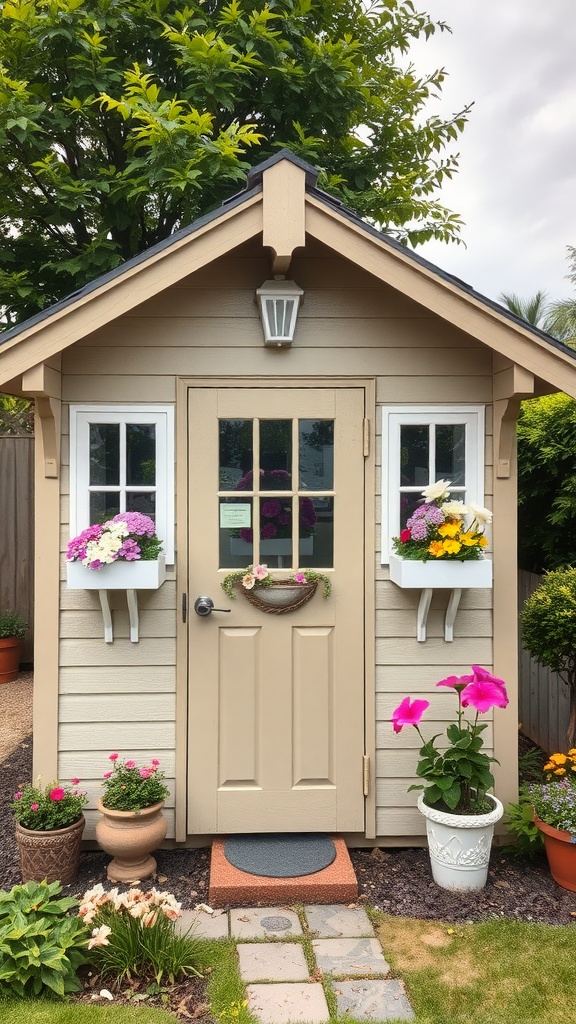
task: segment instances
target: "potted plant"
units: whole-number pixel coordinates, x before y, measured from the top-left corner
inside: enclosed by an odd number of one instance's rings
[[[528,597],[521,613],[522,638],[523,646],[539,663],[557,673],[569,688],[570,712],[567,734],[568,746],[576,747],[576,567],[567,567],[545,573],[541,585]]]
[[[280,614],[292,611],[302,606],[314,596],[319,582],[323,585],[323,597],[328,598],[331,592],[331,582],[328,576],[311,569],[298,570],[294,575],[277,578],[273,577],[266,564],[261,564],[234,571],[227,574],[221,584],[224,591],[231,599],[235,599],[235,585],[241,584],[241,591],[248,601],[265,612]]]
[[[561,753],[552,754],[545,766],[546,782],[527,785],[527,792],[533,808],[534,821],[542,836],[552,877],[562,887],[576,892],[576,748],[570,748],[567,754]]]
[[[165,578],[165,561],[161,554],[162,544],[155,531],[155,524],[151,518],[137,512],[122,512],[102,524],[91,525],[67,544],[67,585],[73,589],[157,589]]]
[[[156,872],[156,860],[150,855],[165,838],[168,824],[161,811],[169,791],[165,783],[164,773],[159,770],[159,759],[152,759],[150,765],[139,767],[134,759],[120,760],[118,753],[112,753],[109,757],[113,767],[104,773],[104,794],[97,804],[102,816],[96,825],[96,836],[101,848],[114,857],[107,869],[108,880],[119,882],[130,882],[149,877]]]
[[[25,635],[28,628],[28,623],[24,618],[14,611],[5,611],[0,614],[0,683],[7,683],[17,678],[19,668],[21,640]]]
[[[53,782],[43,787],[38,779],[36,784],[23,785],[14,795],[11,807],[16,821],[16,838],[19,854],[23,882],[45,880],[50,883],[57,881],[64,885],[71,884],[78,872],[82,835],[85,825],[83,809],[87,802],[86,791],[77,788],[81,780],[74,778],[68,786]]]
[[[394,551],[390,556],[390,579],[402,588],[465,587],[490,587],[492,578],[492,563],[484,557],[483,551],[487,544],[485,529],[492,519],[492,513],[484,507],[450,498],[451,481],[440,480],[421,491],[423,500],[406,522],[405,528],[392,540]]]
[[[422,741],[416,775],[427,783],[412,786],[408,790],[423,790],[418,800],[418,808],[425,817],[433,878],[441,887],[453,890],[475,890],[483,888],[486,883],[494,824],[503,816],[503,805],[489,790],[493,788],[494,780],[489,765],[497,760],[484,752],[482,734],[488,725],[479,721],[479,716],[494,707],[506,707],[508,703],[505,683],[481,667],[473,664],[471,675],[447,677],[437,683],[436,687],[447,687],[455,694],[458,702],[456,721],[447,727],[448,749],[438,750],[435,745],[440,733],[425,741],[419,727],[422,716],[430,705],[428,700],[405,698],[392,715],[393,730],[398,734],[405,725],[413,725]],[[471,721],[465,717],[465,709],[470,707],[475,713]]]

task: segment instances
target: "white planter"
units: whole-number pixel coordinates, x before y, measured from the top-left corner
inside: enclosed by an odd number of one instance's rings
[[[401,588],[439,589],[490,588],[492,584],[492,561],[486,558],[462,561],[431,560],[424,562],[418,560],[404,559],[396,554],[390,554],[390,579]]]
[[[440,886],[451,891],[472,891],[482,889],[486,884],[494,825],[503,817],[504,809],[502,803],[490,793],[487,798],[494,804],[494,810],[486,814],[472,815],[457,815],[427,806],[424,802],[424,794],[419,795],[418,808],[426,819],[428,845],[433,879]]]
[[[157,561],[125,561],[119,560],[98,570],[89,569],[80,562],[67,562],[67,585],[69,589],[110,590],[131,590],[158,589],[165,580],[165,557],[161,555]]]

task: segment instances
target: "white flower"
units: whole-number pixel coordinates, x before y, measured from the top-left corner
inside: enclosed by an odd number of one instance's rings
[[[493,515],[490,510],[482,506],[477,505],[473,503],[469,503],[468,506],[469,513],[473,515],[476,522],[483,525],[489,525],[492,521]]]
[[[108,935],[111,935],[112,930],[108,925],[103,925],[100,927],[92,930],[91,937],[88,943],[88,948],[89,950],[97,946],[109,945]]]
[[[450,500],[441,504],[441,509],[445,515],[454,518],[461,518],[469,513],[469,507],[459,500]]]
[[[442,479],[426,487],[421,493],[427,503],[436,501],[448,492],[451,482]]]
[[[241,579],[242,585],[245,589],[249,590],[253,589],[256,581],[255,577],[252,573],[248,573]]]

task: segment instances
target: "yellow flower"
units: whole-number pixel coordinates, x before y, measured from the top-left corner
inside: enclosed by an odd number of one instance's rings
[[[456,522],[448,522],[450,521],[444,523],[438,527],[438,532],[441,536],[445,537],[454,538],[459,532],[460,528],[460,524]]]
[[[576,748],[572,748],[568,750],[568,755],[572,757],[576,757]]]
[[[561,767],[555,769],[553,774],[561,776],[565,774],[566,774],[566,769]]]
[[[557,765],[564,765],[567,760],[567,756],[562,753],[556,753],[550,756],[550,761],[555,763]]]
[[[428,548],[428,551],[432,556],[437,558],[442,556],[445,552],[443,542],[437,541],[431,541],[431,542]]]
[[[470,531],[468,531],[461,534],[460,539],[461,543],[467,546],[475,546],[479,544],[479,539],[477,535]]]
[[[483,535],[479,538],[478,543],[480,547],[484,547],[488,545],[488,541],[486,537]]]
[[[452,554],[457,554],[460,550],[462,546],[460,542],[456,540],[446,539],[442,543],[445,552]]]

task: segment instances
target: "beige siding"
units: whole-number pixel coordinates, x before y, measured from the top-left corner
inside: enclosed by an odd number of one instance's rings
[[[254,297],[255,288],[271,275],[269,260],[254,243],[241,247],[87,337],[63,354],[63,399],[67,402],[174,402],[178,376],[375,377],[377,404],[491,403],[492,399],[492,354],[486,347],[315,242],[292,264],[291,275],[306,290],[294,345],[287,352],[264,348]],[[128,622],[123,595],[112,595],[115,643],[104,645],[97,594],[68,591],[62,583],[60,630],[60,766],[63,772],[86,773],[91,782],[99,777],[111,748],[140,757],[159,756],[173,780],[175,768],[176,637],[178,594],[173,577],[157,592],[140,596],[142,640],[135,646],[128,641]],[[434,694],[435,717],[430,733],[442,731],[450,712],[449,694],[436,700],[435,682],[446,674],[465,672],[472,661],[492,665],[492,604],[489,590],[464,593],[451,645],[443,640],[443,618],[448,594],[435,594],[429,620],[429,638],[425,644],[416,642],[416,594],[401,590],[388,581],[388,568],[380,566],[380,414],[376,419],[375,543],[376,565],[376,829],[381,839],[422,835],[423,824],[415,808],[415,796],[405,793],[416,764],[417,747],[407,729],[397,738],[386,720],[404,695]],[[486,419],[486,502],[491,504],[492,426],[489,406]],[[68,465],[62,471],[62,553],[68,536]],[[63,448],[66,464],[68,448],[66,427]],[[62,554],[61,579],[66,577]]]

